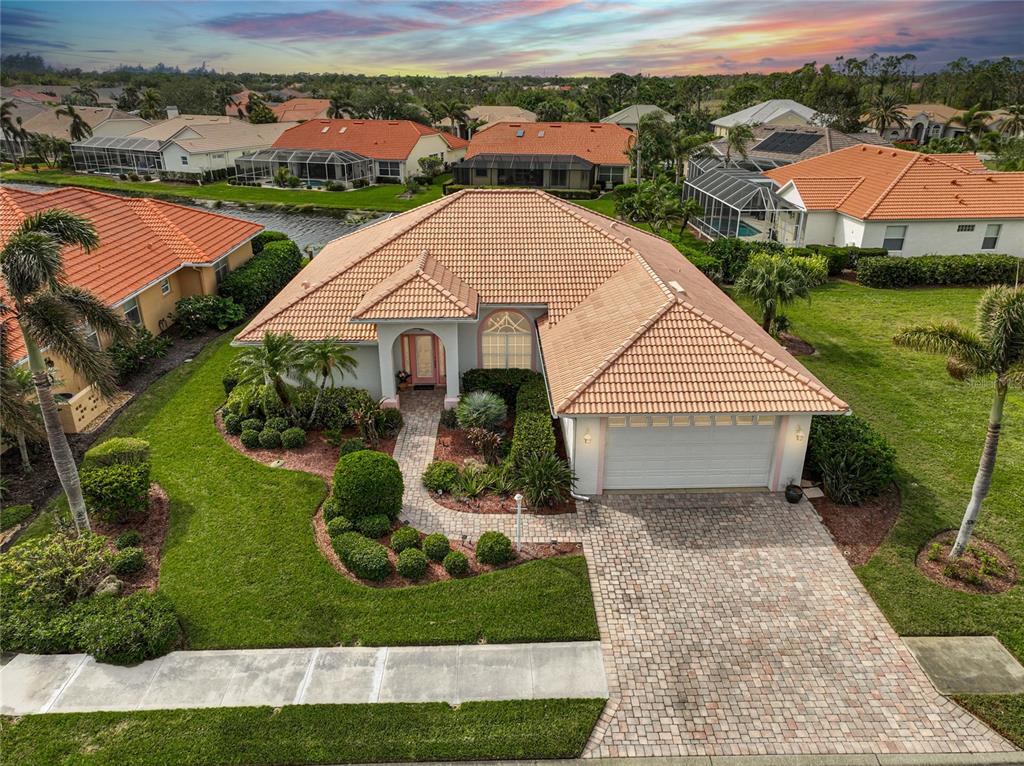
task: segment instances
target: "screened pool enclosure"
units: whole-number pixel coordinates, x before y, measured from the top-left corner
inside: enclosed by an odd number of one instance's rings
[[[342,150],[302,150],[269,148],[241,157],[235,161],[237,183],[256,186],[272,182],[280,167],[287,168],[291,174],[299,178],[307,186],[322,186],[328,183],[350,185],[357,180],[372,181],[373,160],[358,154]]]
[[[684,186],[683,197],[695,199],[704,211],[703,215],[692,219],[692,225],[703,234],[711,238],[734,237],[757,241],[778,241],[788,246],[800,246],[803,234],[805,212],[775,194],[775,183],[755,171],[734,167],[724,167],[715,157],[690,162],[689,173]]]
[[[453,179],[456,184],[494,186],[519,186],[560,189],[589,189],[595,184],[595,164],[574,155],[516,154],[479,154],[469,159],[465,159],[453,167]]]
[[[93,136],[71,145],[71,152],[75,170],[79,172],[108,174],[147,173],[163,170],[163,160],[161,152],[161,142],[157,140],[140,138],[104,136]]]

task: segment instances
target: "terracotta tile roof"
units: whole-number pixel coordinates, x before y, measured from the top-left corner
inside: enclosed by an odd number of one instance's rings
[[[16,86],[9,89],[5,89],[4,98],[11,98],[18,99],[40,103],[59,103],[60,99],[55,96],[25,88]]]
[[[468,148],[470,142],[467,140],[442,130],[438,133],[448,145],[450,149],[463,149]]]
[[[627,165],[629,161],[627,153],[633,139],[633,133],[618,125],[599,123],[551,122],[522,123],[516,122],[503,122],[492,125],[486,131],[476,132],[470,142],[465,159],[481,154],[518,154],[573,155],[598,165]]]
[[[330,100],[326,99],[304,98],[294,98],[270,107],[279,122],[298,122],[325,117],[327,110],[330,106]]]
[[[376,120],[316,119],[307,121],[284,132],[274,144],[274,148],[318,150],[345,150],[370,158],[381,160],[403,160],[407,159],[421,136],[440,134],[440,130],[407,120]]]
[[[967,218],[1024,218],[1024,172],[990,172],[974,154],[926,154],[892,148],[865,146],[852,147],[764,172],[781,187],[792,180],[808,209],[833,209],[863,220],[899,220]],[[861,179],[854,185],[852,179]]]
[[[89,289],[109,305],[114,305],[185,264],[211,263],[262,231],[263,225],[147,198],[128,198],[75,187],[66,187],[43,193],[35,193],[0,186],[0,246],[29,214],[57,208],[82,215],[91,221],[99,233],[100,245],[87,254],[77,247],[64,250],[66,282]],[[25,353],[19,333],[12,333],[12,351],[17,359]]]
[[[374,342],[377,328],[366,319],[424,318],[424,311],[446,318],[474,316],[477,303],[546,305],[547,313],[538,324],[544,366],[557,411],[567,414],[665,412],[840,412],[848,408],[665,240],[535,190],[472,188],[364,228],[330,243],[235,339],[241,343],[257,341],[265,331],[290,332],[304,340],[335,336],[353,342]]]

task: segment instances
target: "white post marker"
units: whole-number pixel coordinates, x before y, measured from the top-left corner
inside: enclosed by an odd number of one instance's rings
[[[516,549],[519,553],[521,549],[522,518],[523,502],[523,496],[521,493],[517,493],[514,497],[516,504]]]

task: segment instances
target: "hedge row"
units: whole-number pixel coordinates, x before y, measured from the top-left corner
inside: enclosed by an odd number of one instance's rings
[[[271,230],[264,230],[251,240],[253,254],[257,255],[262,252],[266,245],[271,242],[284,241],[290,240],[288,235],[283,232]]]
[[[542,376],[536,375],[521,386],[516,397],[515,408],[518,415],[527,412],[537,412],[546,413],[550,412],[547,390]]]
[[[880,288],[895,288],[919,286],[952,286],[1012,284],[1017,277],[1019,268],[1024,273],[1020,259],[1008,255],[986,254],[968,255],[937,255],[887,258],[867,257],[860,259],[857,270],[858,281],[866,286]]]
[[[860,259],[870,257],[884,257],[888,255],[888,251],[884,248],[866,248],[851,246],[836,246],[812,244],[805,247],[792,249],[791,253],[795,255],[811,255],[816,254],[824,256],[828,262],[828,270],[829,276],[837,276],[845,269],[856,269]]]
[[[535,455],[544,455],[555,454],[556,442],[552,418],[549,412],[528,411],[517,412],[515,422],[511,449],[509,455],[509,460],[517,472],[521,471],[528,457]]]
[[[465,372],[462,377],[462,391],[486,391],[499,395],[505,402],[507,407],[511,408],[515,406],[519,390],[528,381],[542,378],[539,373],[529,369],[516,368],[506,369],[485,369],[475,368]]]
[[[284,287],[301,269],[302,255],[297,245],[289,240],[267,242],[259,254],[254,256],[239,268],[227,275],[220,285],[219,291],[222,296],[232,299],[249,313],[253,313],[262,307]]]

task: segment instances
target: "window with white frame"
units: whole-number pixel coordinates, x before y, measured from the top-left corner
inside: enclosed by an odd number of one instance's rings
[[[132,298],[122,304],[122,308],[126,320],[131,324],[137,327],[142,326],[142,318],[137,299]]]
[[[986,226],[985,235],[982,244],[982,249],[990,250],[996,248],[1001,231],[1001,224],[990,224]]]
[[[510,311],[501,311],[491,314],[486,320],[481,336],[482,367],[489,369],[527,368],[532,368],[532,334],[529,322],[521,313]]]
[[[218,287],[229,272],[228,258],[226,256],[215,261],[213,265],[215,277],[215,283]]]
[[[598,181],[603,184],[610,182],[613,184],[620,184],[624,183],[625,172],[625,168],[621,166],[599,166],[598,175]]]
[[[171,287],[170,283],[169,278],[165,278],[161,281],[160,286],[161,294],[165,296],[171,292]]]
[[[882,247],[890,251],[900,251],[903,249],[907,228],[905,225],[892,225],[886,227]]]
[[[396,161],[378,161],[378,175],[384,177],[389,177],[400,178],[400,162]]]
[[[189,164],[187,156],[182,155],[180,158],[180,161],[182,165],[186,166]]]

